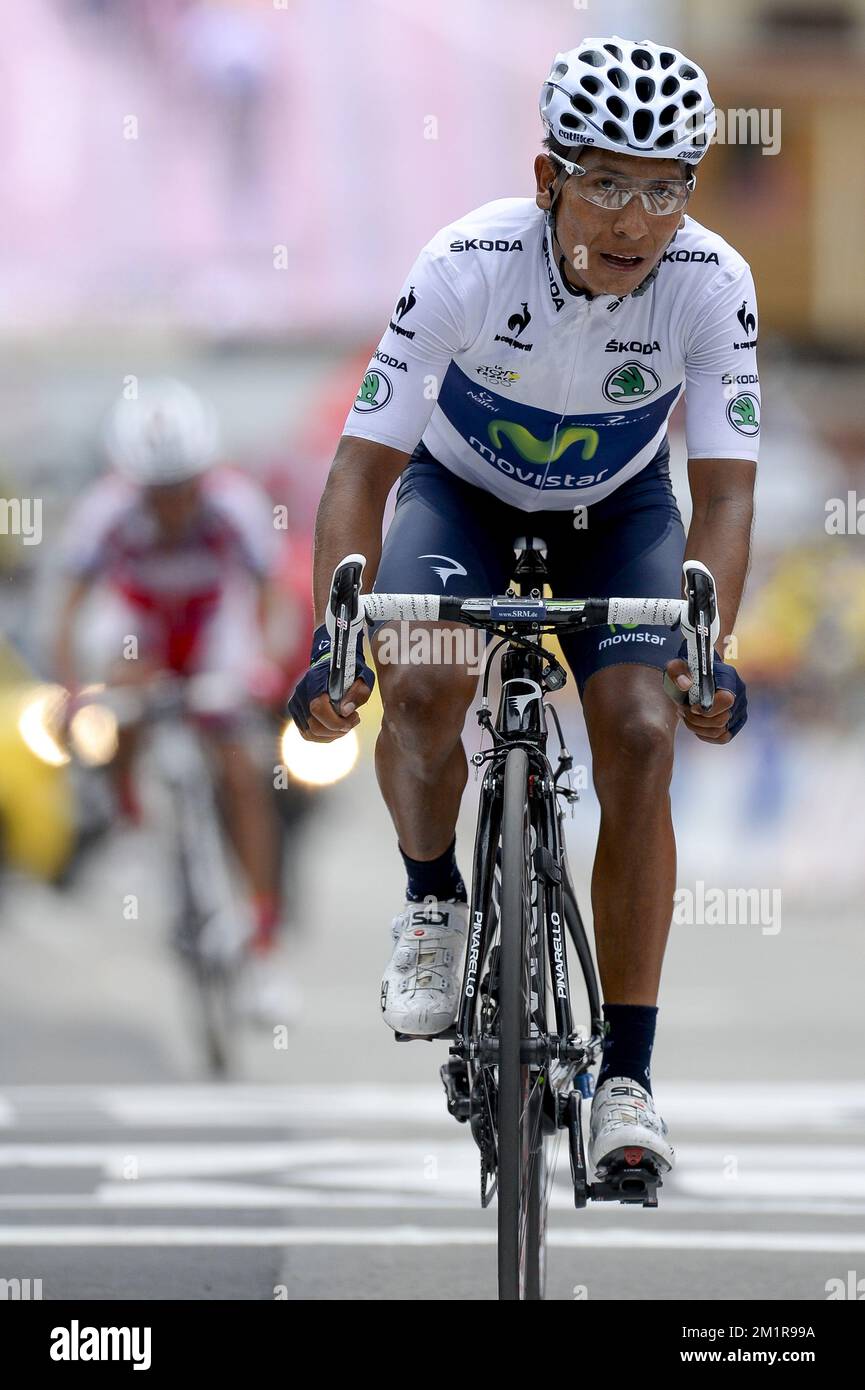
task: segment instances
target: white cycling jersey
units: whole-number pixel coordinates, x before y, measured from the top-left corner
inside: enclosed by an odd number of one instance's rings
[[[757,316],[754,286],[748,263],[725,240],[687,215],[652,279],[641,293],[590,297],[567,287],[552,256],[545,215],[530,198],[511,198],[489,203],[442,229],[421,252],[409,274],[346,422],[345,432],[411,453],[421,439],[437,460],[460,477],[525,510],[567,509],[599,501],[640,471],[654,457],[665,438],[668,419],[684,389],[688,458],[758,459],[760,396],[756,359]]]

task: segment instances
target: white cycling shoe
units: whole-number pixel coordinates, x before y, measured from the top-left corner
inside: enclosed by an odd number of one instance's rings
[[[303,1003],[301,992],[282,964],[270,954],[260,955],[250,953],[241,966],[235,988],[234,1003],[237,1012],[246,1023],[263,1028],[294,1025],[299,1016]]]
[[[383,976],[381,991],[381,1008],[385,1022],[395,1031],[421,1037],[433,1037],[453,1024],[457,1013],[468,927],[468,904],[451,901],[431,902],[407,902],[403,911],[393,921],[394,952]]]
[[[607,1079],[595,1093],[592,1105],[588,1156],[590,1164],[601,1177],[610,1166],[621,1165],[635,1167],[646,1161],[655,1166],[660,1174],[670,1171],[675,1159],[674,1150],[667,1139],[667,1126],[656,1110],[652,1095],[632,1078],[613,1077]]]

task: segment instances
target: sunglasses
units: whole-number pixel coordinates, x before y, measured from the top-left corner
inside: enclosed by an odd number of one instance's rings
[[[619,210],[625,207],[633,196],[639,195],[646,212],[652,215],[667,215],[680,211],[685,207],[696,184],[696,174],[689,169],[687,179],[664,179],[633,180],[607,173],[586,171],[582,166],[564,159],[549,151],[548,156],[563,168],[569,176],[577,176],[582,180],[577,190],[581,198],[607,210]]]

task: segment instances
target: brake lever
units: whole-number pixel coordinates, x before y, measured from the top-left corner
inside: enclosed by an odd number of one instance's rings
[[[699,561],[690,560],[683,563],[687,608],[682,617],[681,627],[687,641],[687,657],[692,679],[688,692],[680,691],[665,675],[665,685],[670,693],[670,684],[675,692],[673,697],[681,704],[689,702],[692,707],[698,706],[705,712],[709,711],[714,703],[715,685],[713,670],[714,646],[720,630],[715,581],[709,569]]]
[[[331,652],[328,682],[328,693],[332,706],[337,712],[346,692],[354,682],[356,670],[356,635],[363,629],[364,619],[360,601],[362,577],[365,564],[365,556],[358,554],[347,555],[334,570],[325,621],[326,627],[331,639]]]

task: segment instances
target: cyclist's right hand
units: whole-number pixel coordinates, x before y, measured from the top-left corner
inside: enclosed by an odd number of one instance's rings
[[[375,683],[375,674],[363,659],[363,633],[358,636],[356,660],[356,678],[344,696],[338,713],[334,708],[327,691],[330,662],[330,638],[323,624],[314,632],[311,655],[311,665],[298,682],[287,706],[287,712],[307,741],[330,742],[344,735],[359,723],[357,711],[369,698]]]

